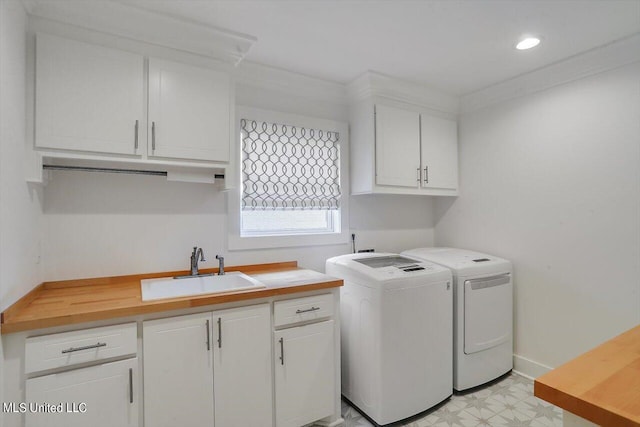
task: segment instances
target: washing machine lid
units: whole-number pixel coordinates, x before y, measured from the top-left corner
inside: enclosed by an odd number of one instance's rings
[[[393,254],[394,255],[384,255],[362,258],[352,258],[353,261],[358,262],[372,268],[395,267],[402,269],[411,268],[422,268],[418,265],[419,263],[414,259],[405,257]]]
[[[403,255],[426,260],[451,268],[456,275],[490,274],[511,271],[511,263],[504,259],[483,253],[462,249],[443,247],[426,247],[413,249],[402,252]]]
[[[408,283],[416,278],[423,282],[446,280],[451,277],[450,270],[442,266],[426,261],[390,253],[359,253],[343,255],[331,258],[326,261],[326,273],[331,275],[362,284],[366,286],[377,286],[387,282]]]

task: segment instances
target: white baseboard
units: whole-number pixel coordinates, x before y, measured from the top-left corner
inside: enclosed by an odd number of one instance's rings
[[[526,358],[522,356],[514,354],[513,359],[514,365],[513,371],[520,375],[528,378],[532,380],[548,372],[553,369],[553,368],[537,362]]]

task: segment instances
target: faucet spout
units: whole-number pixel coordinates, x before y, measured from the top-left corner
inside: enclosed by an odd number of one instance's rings
[[[204,253],[202,249],[203,248],[194,247],[191,255],[190,264],[190,272],[192,276],[194,275],[198,275],[199,273],[199,269],[198,262],[200,261],[205,262]]]
[[[222,256],[216,255],[216,259],[218,259],[219,263],[219,270],[218,275],[223,275],[225,274],[224,267],[224,257]]]

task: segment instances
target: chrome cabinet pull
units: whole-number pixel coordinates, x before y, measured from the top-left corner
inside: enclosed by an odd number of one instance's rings
[[[70,353],[78,351],[103,347],[104,347],[108,346],[106,345],[108,344],[99,342],[98,343],[91,345],[79,347],[72,347],[68,349],[64,350],[61,351],[62,354]]]
[[[155,122],[152,122],[152,151],[154,151],[156,146],[155,139],[156,141],[155,133],[156,135],[155,128]]]
[[[417,182],[419,183],[421,182],[421,178],[420,169],[418,166],[417,171]]]
[[[424,171],[425,172],[424,179],[425,183],[429,183],[428,166],[425,166]]]
[[[221,348],[222,342],[222,336],[221,321],[221,317],[219,317],[217,321],[218,329],[218,341],[217,339],[218,344],[218,348]]]
[[[139,146],[138,134],[139,126],[139,120],[136,120],[135,123],[135,134],[134,145],[134,149],[137,150]]]
[[[133,403],[133,369],[131,368],[129,368],[129,403]]]
[[[206,322],[206,336],[207,334],[206,340],[207,350],[210,351],[210,320],[207,319]]]
[[[284,346],[283,339],[282,336],[279,340],[281,352],[280,361],[281,359],[281,365],[284,365]]]
[[[298,314],[320,310],[320,307],[317,307],[313,306],[309,309],[301,310],[300,309],[296,310],[296,314]]]

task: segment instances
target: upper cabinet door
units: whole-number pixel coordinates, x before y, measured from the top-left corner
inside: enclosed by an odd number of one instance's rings
[[[36,78],[35,143],[37,147],[93,152],[136,155],[141,152],[142,131],[144,131],[144,58],[136,54],[47,35],[38,34],[36,45]]]
[[[457,190],[458,186],[458,161],[457,138],[457,121],[421,114],[421,149],[422,187],[432,189],[448,189]]]
[[[420,116],[417,112],[381,105],[375,105],[375,141],[376,185],[382,185],[417,188],[420,180]]]
[[[149,62],[149,93],[148,156],[155,157],[229,162],[230,128],[231,80],[229,74],[211,69],[188,65],[171,61],[151,58]]]

